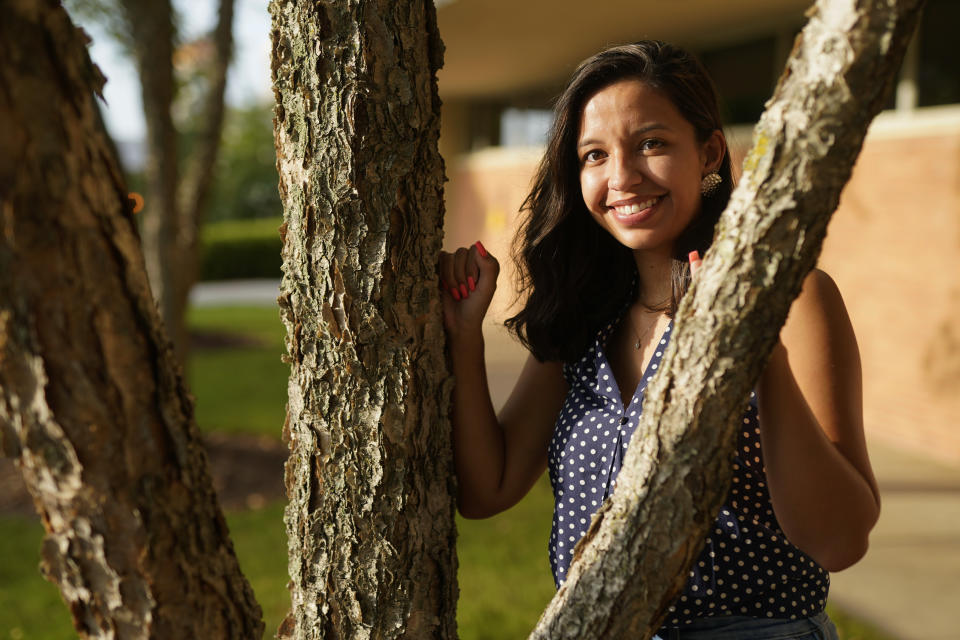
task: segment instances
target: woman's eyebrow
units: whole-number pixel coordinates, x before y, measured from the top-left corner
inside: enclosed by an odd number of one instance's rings
[[[665,130],[669,128],[665,125],[660,123],[651,123],[631,132],[631,136],[639,136],[654,130],[663,129]],[[578,142],[578,148],[580,148],[594,144],[598,144],[602,141],[590,138]]]

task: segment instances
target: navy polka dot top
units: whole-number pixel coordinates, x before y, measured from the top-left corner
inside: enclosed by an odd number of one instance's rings
[[[762,458],[756,398],[753,393],[743,417],[731,489],[689,577],[684,591],[671,607],[664,626],[683,626],[700,617],[730,615],[758,617],[795,618],[814,616],[824,609],[829,585],[829,574],[786,539],[774,515],[767,488]],[[564,582],[575,546],[588,529],[593,514],[612,491],[628,445],[640,418],[645,388],[660,364],[669,339],[672,323],[666,328],[637,388],[625,407],[604,350],[605,345],[617,322],[607,325],[579,361],[562,366],[569,390],[548,448],[548,470],[556,502],[549,545],[550,562],[557,588]]]

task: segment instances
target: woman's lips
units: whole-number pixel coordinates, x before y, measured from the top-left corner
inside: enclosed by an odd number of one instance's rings
[[[638,224],[642,222],[652,215],[653,209],[663,196],[659,196],[649,199],[610,206],[609,209],[620,223],[629,226]]]

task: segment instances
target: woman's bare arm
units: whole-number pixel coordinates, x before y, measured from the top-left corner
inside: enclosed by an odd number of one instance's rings
[[[839,290],[827,274],[815,269],[807,278],[758,385],[762,450],[774,512],[788,539],[829,570],[838,571],[855,563],[866,552],[869,532],[877,521],[880,505],[879,494],[867,454],[863,426],[861,365],[855,336]]]
[[[463,516],[476,518],[491,516],[510,507],[522,498],[542,473],[546,465],[547,447],[566,392],[560,363],[543,363],[529,357],[509,398],[498,417],[493,408],[486,374],[482,323],[496,287],[499,265],[493,257],[475,245],[469,249],[460,249],[454,254],[441,254],[440,275],[443,286],[444,319],[455,379],[452,414],[454,459],[458,483],[458,506]]]
[[[456,383],[454,392],[453,433],[454,456],[458,482],[458,504],[461,514],[470,518],[480,518],[494,515],[516,504],[529,490],[546,468],[548,444],[566,392],[566,386],[558,363],[541,363],[529,356],[514,388],[498,417],[494,415],[485,375],[481,341],[480,347],[472,346],[454,356]]]

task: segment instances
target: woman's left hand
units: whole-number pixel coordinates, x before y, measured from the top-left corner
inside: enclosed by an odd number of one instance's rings
[[[697,271],[701,266],[701,259],[698,251],[694,250],[688,254],[688,259],[690,264],[691,278]]]

